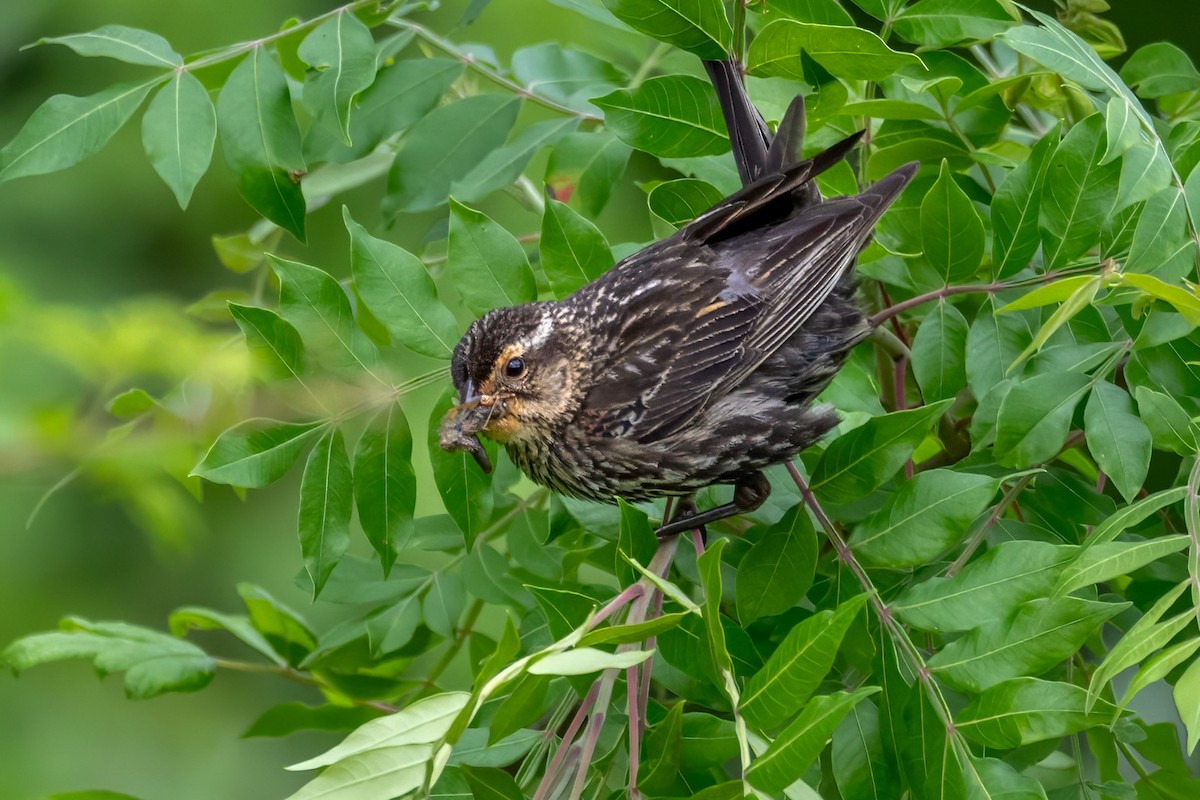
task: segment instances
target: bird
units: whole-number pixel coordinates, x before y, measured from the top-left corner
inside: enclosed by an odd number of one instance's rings
[[[442,449],[470,451],[485,471],[491,468],[477,435],[502,443],[514,463],[532,480],[558,493],[599,502],[639,502],[665,497],[681,498],[676,515],[655,531],[663,538],[759,508],[771,491],[763,469],[790,459],[838,425],[835,409],[812,402],[871,329],[855,293],[854,264],[879,218],[915,175],[918,164],[905,164],[857,195],[822,199],[813,179],[845,157],[862,135],[857,132],[809,159],[799,158],[804,126],[803,97],[794,99],[773,135],[746,93],[739,64],[730,59],[704,62],[722,109],[743,186],[668,237],[642,248],[564,299],[497,308],[471,323],[452,353],[451,376],[460,401],[445,414],[438,433]],[[732,484],[733,500],[702,512],[695,509],[693,495],[707,486]]]

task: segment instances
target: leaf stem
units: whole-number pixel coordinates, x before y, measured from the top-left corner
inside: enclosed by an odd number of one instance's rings
[[[523,98],[554,111],[586,121],[600,121],[600,117],[572,108],[542,95],[535,93],[479,62],[474,56],[462,52],[451,42],[435,34],[423,26],[405,19],[392,17],[387,22],[394,27],[409,30],[427,43],[462,62],[466,67],[492,82]]]
[[[356,0],[272,34],[252,40],[242,42],[223,48],[216,52],[178,67],[174,71],[179,72],[190,71],[210,66],[230,60],[258,47],[283,39],[314,27],[325,21],[345,12],[352,12],[371,5],[377,4],[379,0]]]
[[[981,544],[989,530],[995,525],[1008,507],[1012,504],[1033,478],[1033,472],[1019,477],[1006,492],[992,510],[985,522],[973,534],[963,551],[948,568],[946,572],[946,577],[952,577],[957,574],[968,561]]]

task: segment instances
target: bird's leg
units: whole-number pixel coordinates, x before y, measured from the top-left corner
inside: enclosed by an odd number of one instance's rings
[[[770,494],[770,485],[762,472],[755,472],[744,477],[735,485],[733,501],[710,509],[701,513],[695,513],[694,504],[680,502],[680,513],[670,522],[657,529],[656,534],[660,539],[757,509],[763,504]],[[684,515],[690,504],[690,510]]]

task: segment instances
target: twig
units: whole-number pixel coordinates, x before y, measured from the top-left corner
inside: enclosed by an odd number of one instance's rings
[[[958,294],[979,293],[993,294],[1013,286],[1013,284],[995,282],[988,284],[948,285],[897,303],[882,310],[869,319],[869,324],[877,329],[881,323],[906,311],[931,301]]]
[[[1012,504],[1033,478],[1031,473],[1018,478],[993,508],[985,522],[973,534],[963,551],[948,568],[946,572],[946,577],[952,577],[957,574],[968,561],[980,545],[989,531],[998,521],[1008,507]]]
[[[575,716],[564,733],[558,749],[552,758],[534,795],[533,800],[545,800],[551,788],[555,782],[555,776],[564,764],[565,759],[584,720],[596,702],[600,687],[599,682],[593,684],[587,695],[583,699]]]

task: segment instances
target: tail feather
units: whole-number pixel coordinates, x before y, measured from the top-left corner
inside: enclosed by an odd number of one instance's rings
[[[768,151],[772,138],[766,122],[750,101],[745,89],[739,66],[731,59],[719,60],[705,60],[703,64],[717,95],[729,135],[734,157],[743,185],[749,184],[766,173],[768,160]]]

